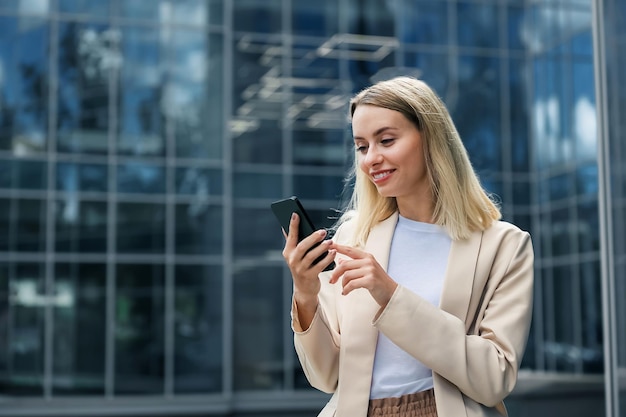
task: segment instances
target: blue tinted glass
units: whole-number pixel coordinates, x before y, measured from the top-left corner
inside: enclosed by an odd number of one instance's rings
[[[293,133],[293,159],[295,164],[304,165],[344,166],[350,154],[354,152],[352,142],[348,147],[345,138],[344,131],[323,129],[323,122],[319,129],[301,130],[295,130]],[[345,117],[348,110],[335,113],[347,127],[348,124]]]
[[[529,206],[531,202],[531,190],[529,181],[525,180],[518,180],[513,182],[513,203],[516,208],[523,206]]]
[[[448,2],[440,1],[424,1],[402,0],[396,2],[401,8],[398,14],[397,25],[397,35],[401,41],[409,43],[435,44],[444,44],[448,42]]]
[[[117,218],[116,229],[117,243],[116,241],[117,250],[121,253],[137,253],[160,254],[165,253],[165,205],[158,203],[118,203],[117,208]]]
[[[233,343],[233,381],[235,390],[276,390],[276,387],[284,386],[285,371],[284,364],[284,288],[282,266],[269,267],[261,265],[242,266],[236,265],[233,280],[233,320],[238,324],[234,326]]]
[[[144,0],[125,0],[121,1],[118,1],[117,9],[119,9],[119,16],[142,20],[153,20],[158,21],[162,19],[161,16],[169,12],[168,4],[168,0],[151,0],[149,3]]]
[[[572,62],[572,82],[573,82],[571,94],[572,108],[572,127],[574,134],[577,159],[581,161],[595,160],[597,156],[596,110],[594,84],[594,72],[593,63],[591,58],[586,60],[576,60]]]
[[[235,173],[234,178],[233,191],[235,198],[267,198],[278,199],[282,194],[281,180],[282,176],[278,174],[252,173]]]
[[[104,192],[108,190],[108,166],[101,164],[89,164],[71,163],[57,163],[56,184],[56,190],[74,192],[74,191],[89,192]]]
[[[327,36],[338,32],[338,7],[339,3],[335,0],[319,0],[315,1],[298,1],[292,2],[292,27],[293,33],[298,35],[319,36]]]
[[[110,0],[100,0],[96,1],[88,0],[58,0],[58,10],[62,13],[83,14],[87,14],[92,16],[101,18],[104,17],[108,17],[110,10]]]
[[[128,265],[117,265],[116,272],[115,316],[115,378],[114,385],[116,394],[133,394],[164,393],[164,320],[165,310],[164,277],[165,270],[162,264],[130,264]]]
[[[110,29],[105,25],[93,23],[59,23],[59,36],[58,41],[59,54],[57,65],[59,77],[57,135],[57,151],[96,154],[105,154],[108,150],[109,110],[110,78],[112,71],[118,68],[120,63],[118,50],[120,37],[117,29]]]
[[[302,198],[308,199],[327,200],[337,201],[340,199],[343,188],[343,176],[329,176],[307,175],[295,175],[293,187],[295,194]]]
[[[572,179],[571,175],[567,174],[562,174],[549,178],[550,193],[550,200],[553,201],[563,199],[574,195],[575,194],[573,186]]]
[[[174,389],[174,393],[188,393],[217,392],[222,391],[222,378],[224,365],[222,348],[223,344],[222,270],[221,266],[203,265],[175,265],[175,292],[174,297],[175,325]]]
[[[501,116],[499,70],[499,59],[475,56],[466,56],[459,59],[459,70],[458,91],[463,92],[452,112],[453,118],[474,166],[478,170],[501,170],[501,133],[500,124]]]
[[[235,258],[241,258],[253,256],[258,256],[267,257],[273,249],[277,255],[283,247],[284,241],[280,226],[268,205],[261,208],[235,208],[233,215],[235,220],[233,223],[233,248]]]
[[[15,198],[10,199],[0,199],[0,229],[5,232],[0,234],[0,251],[10,251],[41,252],[45,250],[46,223],[46,205],[45,201],[39,199]]]
[[[182,204],[177,204],[175,208],[175,250],[177,254],[220,255],[223,250],[223,210],[221,206],[211,205],[205,199],[197,198],[188,203]]]
[[[122,34],[121,51],[123,59],[120,80],[119,135],[117,149],[120,154],[145,155],[165,155],[165,140],[163,107],[154,103],[163,102],[164,97],[162,67],[164,58],[158,29],[146,28],[124,28]]]
[[[233,157],[235,162],[253,163],[279,164],[283,161],[282,150],[282,131],[278,124],[278,120],[255,120],[256,125],[248,125],[242,133],[234,135],[233,142]],[[268,105],[269,111],[273,112],[273,105]]]
[[[108,211],[106,202],[100,202],[80,200],[74,193],[65,198],[59,199],[56,203],[56,209],[55,250],[61,252],[103,253],[107,251],[107,235]]]
[[[524,9],[519,7],[510,7],[507,9],[508,15],[508,23],[507,27],[508,37],[508,45],[510,49],[517,50],[523,50],[525,41],[523,36],[526,36],[523,25],[526,15]]]
[[[269,33],[279,33],[282,28],[281,22],[282,8],[282,4],[281,0],[240,0],[233,3],[233,12],[234,28],[236,31]]]
[[[0,159],[0,188],[23,189],[45,189],[47,186],[47,163],[42,161],[31,161],[16,159]]]
[[[161,166],[147,164],[138,162],[136,163],[129,163],[118,166],[117,179],[117,191],[123,193],[140,193],[161,194],[165,192],[165,169]]]
[[[576,188],[577,194],[582,195],[597,196],[599,191],[598,174],[598,167],[596,163],[592,163],[586,165],[580,166],[576,171]]]
[[[514,59],[509,60],[509,74],[510,120],[511,132],[510,130],[512,168],[514,172],[529,172],[530,162],[529,147],[530,143],[529,128],[529,117],[528,110],[530,106],[528,102],[526,80],[528,69],[522,60]]]
[[[404,58],[406,67],[413,68],[419,72],[419,78],[428,84],[445,102],[447,98],[448,88],[450,81],[450,75],[447,69],[449,65],[448,60],[448,55],[441,53],[419,52],[405,54]]]
[[[597,200],[593,199],[593,200],[578,202],[578,220],[580,224],[578,231],[578,244],[581,253],[598,251],[600,247],[599,238],[600,225],[599,224],[599,212]]]
[[[462,46],[472,47],[495,48],[499,47],[499,27],[498,10],[496,5],[480,3],[463,3],[461,2],[457,4],[457,15],[459,16],[458,27],[458,43]]]
[[[200,198],[205,198],[209,196],[221,196],[223,192],[223,179],[222,170],[216,169],[207,169],[192,167],[176,168],[176,193],[183,195],[194,195]]]
[[[399,12],[395,6],[395,2],[368,0],[347,0],[342,3],[346,5],[342,16],[348,18],[344,21],[347,28],[347,33],[363,35],[391,37],[395,37],[395,21],[396,13]]]

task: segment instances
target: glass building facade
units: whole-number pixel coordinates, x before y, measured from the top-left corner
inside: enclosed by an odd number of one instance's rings
[[[328,397],[310,388],[296,359],[289,322],[291,280],[281,256],[283,238],[268,204],[287,195],[299,195],[319,226],[329,226],[344,201],[344,177],[352,163],[347,104],[352,95],[372,82],[405,73],[428,81],[447,104],[485,187],[500,200],[505,219],[532,233],[536,252],[535,310],[532,330],[518,387],[508,402],[511,416],[607,415],[625,417],[626,235],[626,144],[625,105],[626,7],[618,0],[153,0],[0,0],[0,416],[39,416],[161,415],[314,416]]]

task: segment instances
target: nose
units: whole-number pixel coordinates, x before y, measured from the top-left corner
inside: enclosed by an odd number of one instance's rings
[[[382,162],[382,155],[376,147],[377,146],[370,146],[367,151],[367,152],[364,156],[363,162],[366,166],[371,167]]]

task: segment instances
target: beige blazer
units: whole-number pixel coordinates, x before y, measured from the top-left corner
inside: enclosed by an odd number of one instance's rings
[[[506,416],[503,400],[513,389],[525,347],[531,319],[533,284],[533,251],[529,234],[506,222],[496,222],[486,231],[473,233],[470,239],[452,242],[439,309],[400,285],[382,312],[366,289],[358,289],[345,296],[341,296],[341,284],[328,284],[328,273],[319,274],[322,286],[319,296],[319,305],[310,327],[304,332],[298,322],[296,306],[292,303],[292,322],[296,351],[308,380],[313,387],[333,395],[319,416],[359,417],[367,414],[373,364],[378,332],[382,332],[396,344],[432,369],[438,417]],[[365,249],[386,269],[392,237],[398,217],[397,213],[371,230]],[[342,244],[349,241],[351,224],[347,223],[339,229],[334,239]]]

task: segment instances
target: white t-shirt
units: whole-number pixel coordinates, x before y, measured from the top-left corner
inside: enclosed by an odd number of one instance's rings
[[[389,261],[388,273],[397,283],[419,295],[435,306],[439,304],[451,243],[451,239],[442,227],[432,224],[413,221],[400,216],[392,240]],[[370,399],[397,397],[433,388],[432,371],[416,359],[398,347],[383,334],[379,333],[374,363]],[[410,331],[410,323],[407,323],[407,331]]]

